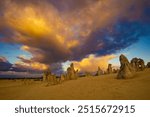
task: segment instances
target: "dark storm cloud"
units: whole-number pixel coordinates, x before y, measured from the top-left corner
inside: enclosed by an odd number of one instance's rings
[[[17,58],[21,60],[21,61],[25,63],[29,64],[33,61],[23,58],[25,57],[18,56]]]
[[[29,66],[19,63],[17,63],[13,64],[9,62],[6,58],[1,56],[0,59],[0,71],[4,71],[3,72],[7,71],[22,72],[31,72],[40,73],[44,70],[36,69],[33,67]],[[32,64],[33,61],[26,59],[22,57],[18,57],[18,59],[20,59],[23,63],[28,64]]]
[[[42,73],[43,71],[44,70],[33,69],[32,67],[28,67],[24,65],[20,64],[13,64],[13,66],[12,66],[10,71],[19,72],[23,72],[36,73]]]
[[[98,55],[98,56],[100,55],[101,56],[110,54],[115,53],[121,50],[126,48],[135,43],[144,35],[150,35],[150,27],[149,29],[150,24],[145,24],[144,22],[132,21],[125,20],[121,20],[119,21],[111,27],[98,30],[95,31],[91,33],[88,40],[85,44],[85,45],[78,49],[74,55],[78,55],[74,57],[79,59],[85,57],[81,55],[88,55],[92,53]],[[78,56],[79,55],[81,56]]]
[[[43,1],[39,0],[10,0],[12,4],[13,3],[16,3],[20,5],[33,5],[31,4],[35,5],[39,5],[43,4],[44,5],[43,3],[51,4],[55,7],[60,11],[64,11],[69,12],[67,11],[71,11],[75,10],[74,11],[85,7],[93,3],[100,1],[103,1],[101,0],[41,0]],[[4,1],[1,1],[0,4],[4,4]]]
[[[0,71],[9,71],[12,66],[12,64],[7,61],[5,57],[0,57]]]
[[[61,1],[55,0],[47,0],[56,7],[59,11],[70,12],[82,9],[91,4],[97,2],[101,0],[59,0]]]
[[[95,54],[101,56],[114,53],[127,47],[137,42],[142,35],[149,35],[150,15],[150,4],[149,0],[42,0],[9,0],[7,1],[0,2],[0,16],[3,23],[0,23],[0,32],[3,36],[0,41],[11,42],[18,43],[27,46],[24,50],[30,52],[33,56],[30,61],[23,58],[19,58],[22,62],[27,63],[34,61],[40,62],[46,64],[53,64],[55,70],[56,66],[60,66],[60,63],[69,60],[78,60],[83,58],[90,54]],[[31,17],[31,19],[27,18]]]

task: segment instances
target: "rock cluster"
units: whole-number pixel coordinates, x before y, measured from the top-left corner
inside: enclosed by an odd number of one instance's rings
[[[58,84],[64,81],[69,80],[77,79],[78,75],[78,70],[76,70],[74,69],[74,65],[72,62],[69,68],[68,66],[67,73],[65,74],[63,74],[59,77],[57,77],[51,73],[50,69],[46,69],[48,70],[44,71],[43,76],[43,81],[48,83],[48,86],[50,84],[55,85],[53,84]]]
[[[48,69],[44,71],[43,76],[43,81],[48,81],[49,78],[48,77],[51,73],[50,69]]]
[[[67,74],[66,75],[67,79],[71,80],[76,79],[77,79],[77,78],[78,74],[77,76],[78,70],[75,71],[74,66],[74,65],[75,64],[71,63],[70,67],[67,68]]]
[[[144,60],[140,58],[133,58],[129,64],[129,62],[127,58],[123,55],[120,55],[120,64],[121,64],[119,72],[117,78],[120,79],[130,78],[133,77],[134,73],[135,72],[139,71],[143,71],[145,68]]]
[[[120,69],[117,76],[117,79],[121,79],[132,78],[133,76],[133,69],[128,60],[126,57],[126,55],[125,57],[122,53],[119,58],[121,66],[120,65]]]
[[[48,69],[44,71],[43,77],[43,81],[47,82],[47,83],[52,85],[59,84],[61,82],[60,79],[61,78],[56,78],[56,76],[51,73],[50,69]]]
[[[125,55],[121,54],[119,58],[120,64],[120,69],[112,69],[112,64],[108,64],[108,66],[107,71],[102,71],[100,67],[98,67],[98,69],[96,73],[96,76],[101,76],[99,75],[106,74],[117,73],[117,79],[123,79],[132,78],[134,76],[134,72],[141,71],[143,71],[145,68],[144,60],[140,58],[133,58],[130,63],[129,61]],[[54,75],[51,73],[50,69],[48,69],[44,72],[43,77],[43,81],[45,81],[51,84],[58,84],[64,81],[69,80],[73,80],[78,78],[78,70],[75,70],[74,65],[72,62],[69,67],[67,69],[66,73],[61,75],[60,78],[58,78]],[[93,76],[90,72],[85,72],[85,74],[81,76],[87,76],[85,77]],[[146,67],[149,68],[150,68],[150,63],[149,61]],[[94,74],[95,76],[95,73]]]
[[[139,58],[133,58],[131,61],[131,66],[133,67],[134,71],[143,71],[145,68],[144,60]]]

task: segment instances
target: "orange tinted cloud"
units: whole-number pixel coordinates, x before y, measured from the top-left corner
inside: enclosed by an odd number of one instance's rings
[[[59,1],[53,0],[20,0],[9,0],[1,2],[4,4],[0,4],[0,11],[4,5],[2,16],[0,14],[0,27],[3,23],[9,30],[10,28],[11,35],[8,39],[12,40],[12,42],[23,45],[22,50],[29,52],[32,54],[31,60],[38,63],[42,64],[46,64],[60,63],[68,60],[73,61],[77,60],[82,59],[82,61],[76,63],[79,69],[87,70],[85,67],[94,68],[96,69],[98,65],[96,66],[97,63],[105,69],[107,65],[105,64],[110,59],[106,56],[101,58],[89,54],[96,54],[102,56],[107,54],[111,54],[119,50],[123,49],[135,42],[133,38],[131,39],[129,38],[132,34],[127,37],[123,35],[125,31],[121,32],[120,30],[117,32],[113,31],[112,25],[119,21],[122,18],[126,18],[130,20],[131,12],[130,10],[132,5],[137,9],[141,10],[141,5],[139,1],[135,0],[63,0]],[[104,61],[103,67],[99,61],[99,60]],[[134,12],[138,17],[139,12]],[[40,66],[40,64],[36,65],[35,64],[31,66]],[[85,58],[87,55],[91,55],[89,57]],[[103,29],[108,29],[106,30],[103,33]],[[96,62],[91,63],[95,60]],[[117,27],[121,27],[120,25]]]
[[[27,8],[22,9],[21,14],[20,11],[14,11],[17,9],[11,9],[11,11],[7,11],[9,12],[5,14],[5,18],[8,19],[7,22],[9,25],[22,33],[26,33],[28,35],[37,37],[46,35],[47,34],[51,33],[51,27],[48,27],[46,23],[45,19],[40,16],[36,15],[36,13],[33,8],[29,7],[25,7]],[[14,12],[16,12],[16,16],[14,16]],[[11,19],[8,18],[12,17],[11,18]]]
[[[33,61],[31,60],[33,59],[29,59],[22,55],[21,55],[17,58],[20,60],[16,62],[15,65],[20,66],[22,66],[24,68],[34,70],[41,71],[46,70],[49,66],[45,64],[39,62]]]
[[[22,49],[20,50],[29,51],[29,48],[31,48],[25,45],[20,48]]]
[[[93,55],[90,55],[86,58],[84,58],[80,61],[73,61],[75,68],[81,70],[79,71],[93,72],[97,71],[98,65],[101,69],[106,70],[107,69],[109,61],[110,60],[114,58],[116,58],[116,56],[115,55],[111,55],[101,56],[101,57]]]
[[[18,66],[22,66],[20,67],[27,69],[25,70],[30,70],[41,71],[45,70],[49,67],[47,65],[37,62],[28,63],[20,62],[16,62],[15,65]]]

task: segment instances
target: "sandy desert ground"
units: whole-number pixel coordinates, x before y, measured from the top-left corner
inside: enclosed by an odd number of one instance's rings
[[[23,99],[27,100],[31,99],[32,100],[38,99],[39,100],[57,100],[55,99],[62,100],[109,100],[107,99],[116,100],[123,100],[121,99],[128,100],[145,100],[149,99],[150,101],[150,69],[146,69],[145,71],[136,73],[135,77],[131,79],[121,80],[119,80],[115,79],[115,78],[117,74],[113,74],[105,75],[94,77],[85,77],[74,80],[66,81],[60,84],[51,86],[46,86],[46,84],[41,81],[36,81],[30,80],[28,82],[28,86],[24,81],[20,80],[0,80],[0,99],[13,100],[23,100]]]

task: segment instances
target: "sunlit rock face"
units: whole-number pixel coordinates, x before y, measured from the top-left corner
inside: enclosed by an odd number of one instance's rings
[[[120,62],[120,65],[121,63],[120,69],[117,76],[117,79],[123,79],[132,78],[134,76],[133,73],[133,69],[130,64],[127,58],[127,57],[122,54],[122,56],[121,54],[119,58]]]
[[[72,62],[69,68],[68,66],[67,73],[67,75],[68,79],[73,80],[73,79],[77,79],[77,76],[78,70],[75,70],[74,68],[74,64]]]
[[[108,74],[113,73],[112,66],[112,64],[108,64],[107,72]]]
[[[99,76],[103,74],[103,70],[99,67],[98,68],[98,72],[97,70],[96,76]]]

